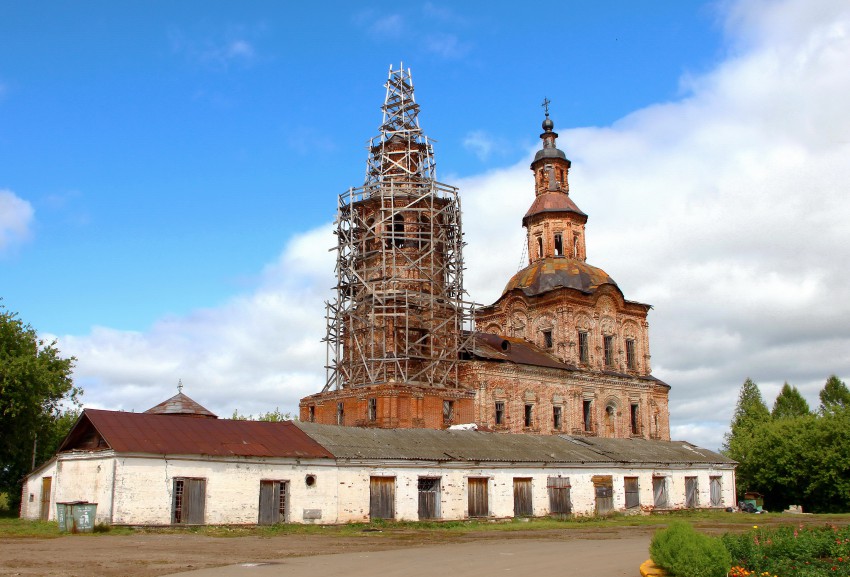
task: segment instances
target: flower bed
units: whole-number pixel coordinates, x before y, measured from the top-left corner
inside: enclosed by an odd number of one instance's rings
[[[801,525],[764,529],[756,527],[744,534],[726,533],[721,539],[733,558],[733,566],[729,573],[729,577],[819,577],[823,576],[850,577],[850,527],[825,526],[821,527],[805,527]]]
[[[733,577],[850,577],[850,527],[839,527],[832,525],[816,527],[784,526],[769,529],[756,526],[745,533],[726,533],[719,539],[698,534],[686,523],[672,523],[669,528],[655,534],[650,549],[653,562],[672,577],[720,577],[724,576]]]

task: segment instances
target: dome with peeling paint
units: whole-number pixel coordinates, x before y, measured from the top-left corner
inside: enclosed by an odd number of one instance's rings
[[[503,294],[515,289],[521,290],[528,296],[539,295],[560,288],[570,288],[586,293],[593,293],[598,287],[607,284],[617,287],[616,282],[604,271],[585,262],[573,259],[556,257],[538,260],[514,275],[506,285]]]

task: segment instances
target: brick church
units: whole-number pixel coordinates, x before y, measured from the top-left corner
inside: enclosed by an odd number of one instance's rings
[[[381,129],[370,145],[365,184],[340,196],[336,221],[336,297],[327,303],[327,381],[322,391],[300,401],[300,420],[319,423],[378,428],[444,428],[472,423],[482,430],[511,433],[550,434],[669,440],[668,386],[651,375],[647,314],[651,306],[626,299],[617,284],[606,272],[586,262],[585,227],[588,217],[571,198],[569,182],[570,161],[557,145],[557,134],[547,108],[541,136],[542,144],[530,165],[529,210],[520,218],[527,235],[528,265],[508,280],[497,302],[484,306],[468,303],[463,287],[463,244],[460,201],[457,189],[437,181],[432,144],[420,129],[410,70],[389,70]]]

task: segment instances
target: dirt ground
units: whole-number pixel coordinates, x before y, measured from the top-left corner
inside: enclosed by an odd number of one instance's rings
[[[366,532],[357,536],[281,535],[267,538],[254,536],[226,538],[184,534],[92,535],[74,535],[48,539],[30,538],[0,539],[0,576],[87,577],[153,577],[194,570],[243,563],[279,560],[288,558],[334,553],[371,552],[438,544],[484,542],[491,540],[539,540],[616,539],[641,535],[651,535],[654,529],[645,527],[623,527],[608,529],[593,528],[523,531],[485,531],[462,534],[420,531],[411,532],[393,530],[382,533]]]
[[[659,525],[643,526],[583,527],[572,524],[558,529],[507,531],[477,531],[465,533],[389,528],[379,532],[365,530],[354,535],[288,534],[265,537],[254,536],[216,537],[184,533],[138,533],[127,535],[94,534],[65,536],[57,538],[0,538],[0,576],[87,577],[154,577],[220,566],[283,560],[290,558],[336,553],[363,553],[432,545],[528,540],[541,541],[607,540],[648,538],[665,523],[659,518]],[[737,523],[696,522],[700,530],[712,533],[721,533],[728,530],[746,530],[750,525]],[[793,522],[798,519],[766,519],[752,516],[752,522],[762,525]]]

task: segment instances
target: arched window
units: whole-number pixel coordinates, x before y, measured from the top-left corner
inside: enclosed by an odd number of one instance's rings
[[[393,216],[391,230],[390,238],[387,239],[386,243],[387,249],[393,246],[400,248],[404,246],[404,240],[405,226],[403,214],[398,213]]]

